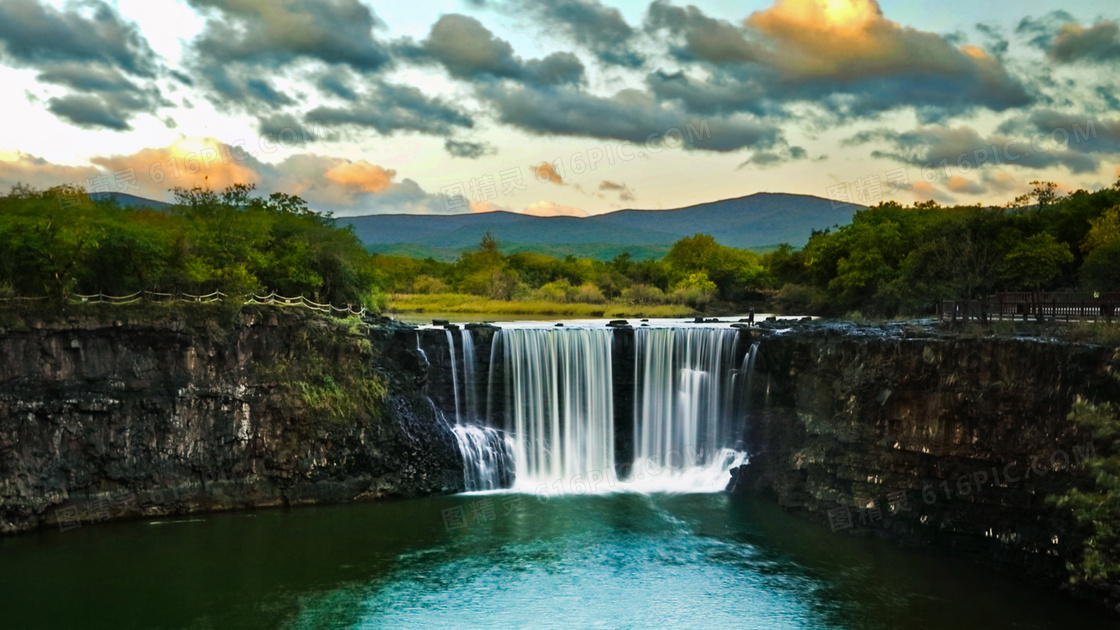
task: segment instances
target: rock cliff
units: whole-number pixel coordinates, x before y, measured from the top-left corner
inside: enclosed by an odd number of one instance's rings
[[[425,395],[427,366],[417,349],[414,330],[381,321],[374,326],[347,324],[301,311],[252,307],[235,314],[199,306],[173,315],[116,310],[98,315],[8,318],[0,334],[0,534],[24,531],[43,526],[71,527],[111,519],[225,509],[307,504],[460,491],[463,468],[449,427],[437,416]]]
[[[1079,558],[1086,533],[1066,512],[1050,506],[1045,498],[1087,481],[1089,472],[1080,464],[1095,451],[1091,434],[1066,419],[1077,395],[1093,400],[1117,400],[1117,382],[1106,373],[1117,358],[1112,349],[1094,345],[1071,345],[1038,338],[979,337],[940,332],[930,327],[807,326],[779,334],[762,332],[751,395],[753,404],[748,442],[752,450],[750,464],[737,471],[732,483],[736,490],[769,493],[783,505],[827,522],[834,533],[881,536],[920,545],[951,549],[1028,578],[1069,589],[1066,563]],[[1073,588],[1078,594],[1115,607],[1120,601],[1120,588]]]

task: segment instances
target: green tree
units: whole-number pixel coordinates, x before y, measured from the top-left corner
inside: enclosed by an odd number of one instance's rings
[[[1029,183],[1033,188],[1030,194],[1037,202],[1040,208],[1044,208],[1054,203],[1058,196],[1058,186],[1053,182],[1033,181]]]
[[[1120,291],[1120,239],[1094,249],[1086,258],[1080,270],[1081,283],[1087,289],[1095,291]]]
[[[1115,206],[1096,218],[1089,220],[1090,228],[1081,249],[1088,254],[1097,249],[1111,244],[1120,240],[1120,206]]]
[[[1016,288],[1024,288],[1036,291],[1059,275],[1062,266],[1073,262],[1073,256],[1067,243],[1057,241],[1050,233],[1043,232],[1029,237],[1018,244],[1007,254],[1004,265],[1004,277]]]
[[[1087,489],[1073,489],[1057,497],[1051,497],[1050,501],[1060,507],[1070,509],[1078,521],[1090,528],[1092,532],[1085,542],[1083,555],[1080,561],[1068,564],[1072,582],[1114,583],[1120,575],[1120,419],[1115,406],[1109,403],[1094,404],[1079,398],[1073,405],[1069,419],[1093,432],[1093,456],[1084,461],[1093,478],[1093,486]]]

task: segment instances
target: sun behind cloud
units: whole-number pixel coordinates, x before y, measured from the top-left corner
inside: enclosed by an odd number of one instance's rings
[[[982,66],[997,64],[980,49],[974,46],[955,47],[936,34],[904,26],[885,17],[877,0],[777,0],[773,6],[748,17],[744,24],[771,40],[767,53],[771,63],[791,76],[858,76],[879,71],[900,72],[934,66],[945,73],[980,64],[982,72],[997,73],[1002,69]]]
[[[331,168],[324,174],[325,178],[338,184],[365,192],[376,193],[383,191],[391,184],[397,171],[372,164],[364,160],[354,162],[344,161]]]

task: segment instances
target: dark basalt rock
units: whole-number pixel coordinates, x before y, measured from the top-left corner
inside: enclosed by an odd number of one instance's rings
[[[56,524],[63,513],[89,521],[216,510],[358,500],[452,492],[462,489],[462,465],[452,432],[425,397],[427,366],[417,348],[414,329],[381,319],[364,335],[307,313],[255,307],[242,313],[238,323],[220,330],[209,322],[194,324],[183,318],[120,322],[72,319],[39,320],[0,332],[0,486],[0,533],[13,533]],[[382,405],[339,418],[317,418],[299,396],[299,386],[280,386],[300,379],[307,364],[359,366],[372,359],[375,372],[384,375],[387,391]],[[333,343],[307,343],[312,338]]]
[[[1063,344],[1043,339],[966,337],[921,324],[857,325],[823,321],[781,333],[764,330],[757,357],[749,438],[751,463],[735,472],[730,487],[738,492],[764,492],[788,508],[829,523],[830,509],[853,515],[850,531],[963,553],[1000,569],[1113,606],[1120,604],[1120,593],[1069,583],[1066,562],[1081,558],[1086,531],[1067,513],[1048,504],[1046,498],[1088,481],[1090,472],[1079,464],[1092,448],[1092,434],[1066,419],[1077,395],[1108,401],[1120,397],[1119,384],[1107,374],[1115,351],[1100,346]]]

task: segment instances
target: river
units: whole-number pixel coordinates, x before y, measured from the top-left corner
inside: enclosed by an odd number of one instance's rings
[[[1099,616],[1060,596],[961,561],[831,532],[828,527],[799,519],[764,501],[716,493],[670,495],[630,493],[554,497],[506,493],[489,493],[403,501],[209,515],[181,519],[107,523],[62,532],[49,530],[0,541],[0,617],[4,628],[162,629],[525,628],[811,628],[816,629],[1115,628],[1115,619]]]

